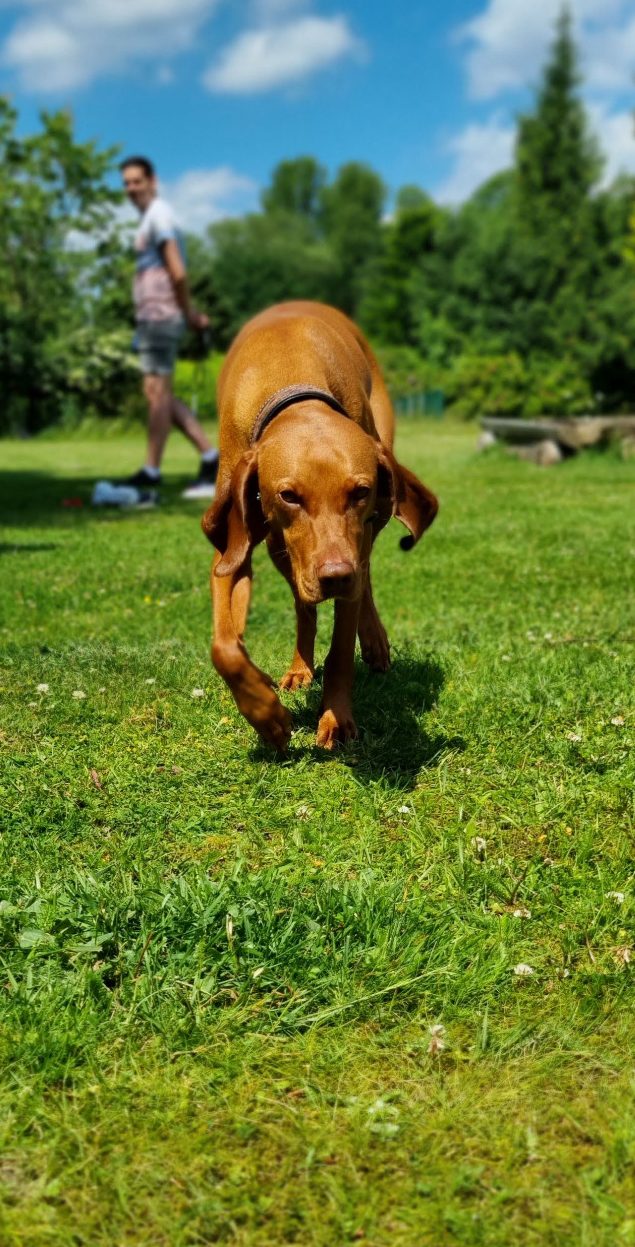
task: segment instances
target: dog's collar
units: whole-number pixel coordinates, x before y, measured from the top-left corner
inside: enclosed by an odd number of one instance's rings
[[[329,392],[309,385],[295,384],[280,389],[267,399],[259,411],[255,421],[250,440],[252,445],[259,440],[266,428],[278,414],[288,407],[298,402],[309,400],[317,400],[326,404],[332,409],[345,417],[350,418],[349,414],[336,397]]]

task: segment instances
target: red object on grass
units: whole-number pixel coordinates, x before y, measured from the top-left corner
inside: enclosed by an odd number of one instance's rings
[[[78,497],[71,497],[62,499],[61,506],[68,508],[80,508],[84,506],[84,502],[82,498]]]

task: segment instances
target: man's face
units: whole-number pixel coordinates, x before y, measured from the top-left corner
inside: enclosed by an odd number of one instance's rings
[[[122,171],[123,183],[127,196],[139,211],[144,212],[156,194],[156,181],[154,177],[149,177],[139,165],[129,165]]]

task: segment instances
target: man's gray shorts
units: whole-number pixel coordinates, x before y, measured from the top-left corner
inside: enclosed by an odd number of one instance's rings
[[[172,375],[179,345],[184,329],[183,320],[149,321],[137,321],[135,342],[143,374]]]

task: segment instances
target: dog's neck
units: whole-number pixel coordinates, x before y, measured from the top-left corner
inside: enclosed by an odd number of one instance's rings
[[[296,403],[308,400],[323,402],[333,410],[350,419],[349,414],[336,397],[329,392],[309,385],[293,384],[280,389],[268,398],[258,412],[252,431],[250,441],[252,445],[258,441],[267,427],[283,410]]]

